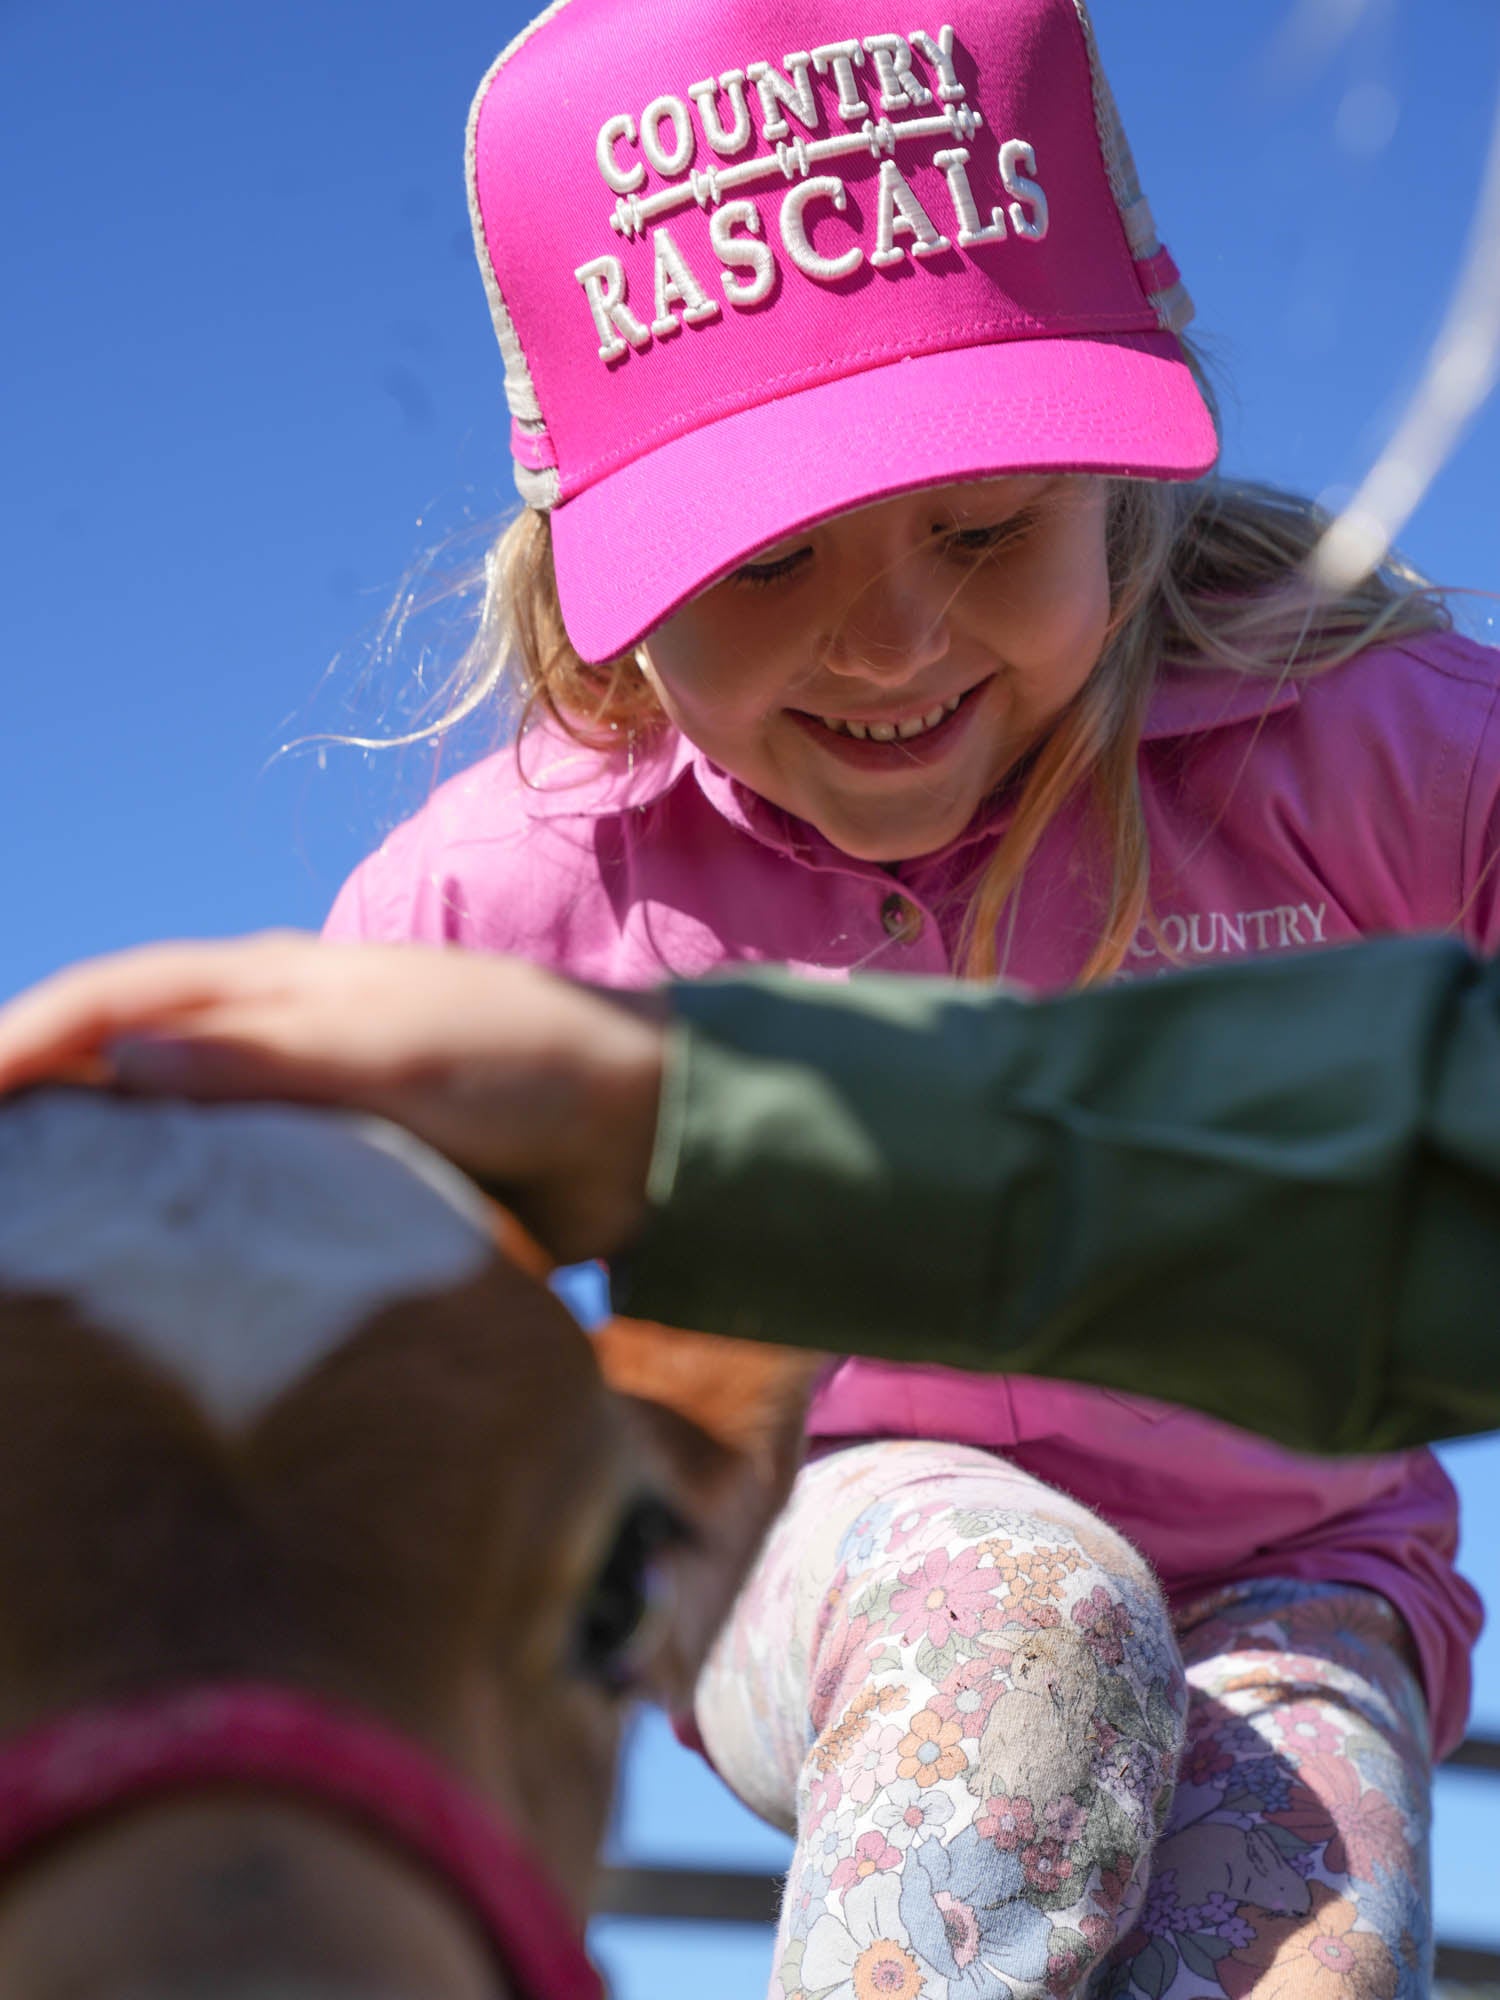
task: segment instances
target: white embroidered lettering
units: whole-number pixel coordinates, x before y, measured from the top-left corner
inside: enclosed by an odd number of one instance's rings
[[[839,257],[830,257],[816,251],[807,232],[805,211],[811,200],[826,199],[841,213],[846,209],[848,197],[843,181],[834,176],[817,176],[802,182],[787,193],[780,210],[780,227],[782,240],[795,265],[807,275],[822,282],[834,282],[851,274],[863,262],[863,251],[856,245],[852,245]]]
[[[966,169],[970,154],[965,147],[937,151],[934,155],[934,164],[946,174],[950,196],[959,225],[957,241],[962,248],[1004,239],[1007,233],[1003,212],[998,206],[992,209],[990,224],[982,225]]]
[[[949,105],[938,115],[893,120],[885,116],[865,119],[858,131],[809,140],[800,135],[777,141],[769,154],[723,166],[713,165],[691,171],[679,182],[646,195],[631,193],[618,196],[609,220],[612,228],[629,239],[643,235],[651,222],[695,202],[706,211],[738,189],[779,175],[787,181],[806,176],[827,160],[854,153],[868,153],[877,160],[893,156],[898,145],[933,136],[958,142],[971,139],[983,121],[967,104]]]
[[[717,80],[710,78],[690,86],[688,94],[695,102],[704,135],[710,148],[722,157],[728,157],[742,150],[751,140],[752,128],[744,90],[745,78],[743,71],[736,69],[723,73]],[[728,97],[734,123],[727,130],[720,120],[717,99],[720,90]]]
[[[616,143],[621,140],[632,145],[636,142],[636,128],[634,119],[628,113],[609,118],[600,129],[596,144],[596,157],[600,172],[607,185],[617,194],[628,194],[640,186],[645,178],[645,167],[638,160],[628,168],[620,167],[615,151]]]
[[[954,32],[951,25],[946,24],[940,28],[936,41],[921,29],[910,31],[908,41],[932,66],[938,75],[937,98],[946,103],[960,101],[967,95],[964,87],[957,78],[953,58]]]
[[[972,141],[986,125],[958,77],[954,28],[945,23],[935,35],[923,29],[844,38],[706,77],[679,94],[659,94],[640,113],[607,117],[596,134],[596,162],[613,199],[608,226],[627,241],[651,238],[653,319],[646,325],[629,306],[624,266],[616,257],[601,256],[577,267],[606,363],[723,315],[720,300],[743,310],[774,297],[779,271],[767,223],[748,192],[786,183],[778,214],[781,239],[794,268],[824,285],[847,279],[867,261],[880,268],[942,256],[956,248],[918,196],[912,166],[935,165],[945,178],[957,250],[1004,243],[1011,233],[1035,243],[1049,232],[1049,208],[1030,143],[1014,138],[997,149],[1005,200],[981,210],[969,173]],[[834,163],[845,155],[876,162],[875,244],[868,250],[856,239],[834,255],[814,245],[811,202],[824,201],[857,228],[861,218]],[[694,205],[704,213],[720,271],[719,290],[706,289],[663,222]],[[1157,929],[1148,954],[1157,957],[1163,940]],[[644,270],[635,281],[644,307]],[[821,126],[826,107],[833,130]]]
[[[849,40],[823,45],[811,51],[816,73],[823,75],[832,70],[839,95],[838,114],[845,123],[852,123],[868,115],[870,107],[861,95],[854,73],[854,67],[864,64],[864,50],[858,40]]]
[[[807,130],[816,129],[820,121],[815,89],[811,77],[812,57],[806,53],[789,53],[782,59],[790,76],[784,75],[767,62],[754,62],[747,66],[747,76],[755,85],[760,96],[763,114],[762,135],[770,142],[789,135],[790,127],[780,107],[788,109]]]
[[[660,340],[678,331],[680,323],[698,324],[716,317],[720,311],[719,305],[707,295],[665,227],[653,231],[655,317],[649,331]],[[683,307],[681,322],[671,309],[677,303]]]
[[[745,308],[761,303],[771,292],[775,279],[775,263],[770,247],[760,239],[762,232],[762,219],[754,203],[744,198],[726,203],[713,214],[710,220],[710,236],[715,252],[726,269],[722,281],[725,298],[734,306]],[[732,276],[733,269],[750,270],[754,275],[747,283]],[[736,227],[749,231],[748,238],[730,234]]]
[[[951,247],[948,239],[937,231],[897,164],[892,160],[884,160],[880,165],[877,201],[877,246],[869,261],[878,268],[901,262],[903,251],[894,244],[896,234],[909,234],[915,239],[909,248],[913,258],[937,255]]]
[[[686,105],[676,96],[664,95],[653,100],[640,115],[640,144],[647,161],[658,174],[668,177],[678,174],[690,163],[694,150],[694,137]],[[661,135],[662,126],[669,123],[672,129],[671,147],[663,146]]]
[[[1033,148],[1025,141],[1009,140],[1000,147],[999,160],[1002,182],[1007,192],[1016,198],[1009,205],[1010,220],[1017,234],[1031,241],[1040,241],[1047,235],[1049,224],[1049,208],[1045,192],[1033,178],[1037,165]],[[1023,204],[1028,205],[1034,213],[1028,215]]]
[[[864,45],[874,63],[879,84],[882,108],[888,111],[921,107],[931,102],[932,94],[911,69],[911,49],[905,38],[894,34],[865,36]]]
[[[1170,914],[1144,923],[1138,928],[1126,951],[1129,958],[1145,959],[1186,954],[1198,959],[1297,948],[1326,942],[1327,902],[1318,904],[1278,905],[1256,910],[1232,912],[1217,910]]]
[[[649,347],[651,333],[633,314],[626,303],[623,268],[619,258],[605,254],[576,268],[574,275],[584,288],[600,340],[599,358],[611,363],[625,353],[627,344],[638,349]]]

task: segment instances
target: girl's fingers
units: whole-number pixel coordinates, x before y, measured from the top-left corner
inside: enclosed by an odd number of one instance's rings
[[[565,1258],[608,1254],[630,1241],[639,1226],[662,1074],[666,1002],[649,996],[604,997],[526,964],[427,945],[328,944],[303,935],[278,935],[240,941],[151,947],[60,974],[0,1012],[0,1091],[46,1080],[104,1082],[130,1092],[203,1100],[268,1099],[345,1107],[400,1123],[487,1185],[503,1187],[527,1226]]]
[[[385,1050],[354,1042],[325,1011],[270,997],[265,1002],[210,1007],[178,1032],[125,1037],[110,1048],[110,1082],[127,1093],[211,1102],[266,1100],[337,1108],[390,1118],[474,1173],[535,1175],[547,1150],[549,1137],[525,1087],[448,1090],[440,1080],[409,1080]]]
[[[111,1080],[122,1090],[147,1095],[171,1095],[203,1099],[264,1098],[383,1111],[401,1096],[402,1061],[380,1019],[358,1020],[359,1002],[367,996],[351,989],[348,1005],[330,1005],[326,994],[292,990],[210,1001],[164,1029],[126,1033],[109,1044],[106,1053]]]
[[[0,1092],[45,1080],[98,1080],[108,1074],[109,1045],[132,1035],[173,1027],[236,991],[243,992],[281,976],[287,955],[310,946],[312,941],[277,934],[241,942],[150,946],[83,964],[53,976],[0,1010]]]
[[[124,1091],[146,1095],[167,1095],[206,1100],[273,1098],[301,1102],[351,1101],[349,1090],[325,1068],[299,1063],[262,1036],[237,1038],[218,1026],[206,1026],[183,1034],[131,1035],[110,1044],[105,1058],[109,1081]]]

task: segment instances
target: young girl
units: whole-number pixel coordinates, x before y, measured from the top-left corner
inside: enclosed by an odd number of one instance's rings
[[[1305,503],[1211,482],[1216,430],[1178,333],[1191,308],[1151,223],[1080,0],[960,0],[916,27],[874,5],[564,0],[502,55],[478,94],[468,140],[474,230],[506,368],[523,513],[497,543],[467,703],[509,680],[529,704],[519,745],[449,783],[354,876],[329,919],[335,936],[447,939],[626,987],[756,959],[830,979],[864,968],[1014,979],[1040,989],[1395,930],[1453,927],[1493,948],[1500,662],[1451,634],[1439,603],[1399,569],[1320,604],[1298,582],[1319,523]],[[1428,1976],[1428,1764],[1462,1733],[1478,1604],[1454,1570],[1455,1496],[1429,1455],[1324,1463],[1149,1400],[1042,1380],[848,1360],[828,1374],[811,1412],[809,1463],[700,1687],[696,1720],[714,1764],[754,1808],[797,1833],[771,1981],[776,2000],[982,2000],[1018,1994],[1415,1996]],[[987,1244],[942,1228],[885,1252],[943,1269],[984,1261]],[[1104,1219],[1089,1246],[1103,1288],[1132,1252]],[[1226,1344],[1271,1309],[1247,1278]],[[1372,1318],[1393,1282],[1372,1239],[1366,1280]],[[1153,1052],[1164,1103],[1178,1080],[1167,1046]],[[1213,1166],[1196,1163],[1199,1217]]]

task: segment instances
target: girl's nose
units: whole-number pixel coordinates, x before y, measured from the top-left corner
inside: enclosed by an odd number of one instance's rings
[[[827,641],[824,664],[834,673],[895,684],[939,662],[950,647],[951,580],[940,576],[919,556],[909,555],[861,582],[843,605]]]

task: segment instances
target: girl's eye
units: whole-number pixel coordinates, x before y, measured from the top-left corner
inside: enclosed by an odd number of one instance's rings
[[[662,1555],[690,1539],[692,1533],[678,1514],[660,1498],[648,1495],[636,1500],[622,1519],[613,1545],[583,1601],[574,1628],[570,1659],[574,1669],[613,1694],[628,1694],[639,1685],[650,1648],[654,1614],[662,1608],[668,1586]]]
[[[742,565],[731,573],[731,581],[753,587],[760,587],[771,584],[793,575],[812,559],[812,550],[808,547],[801,547],[773,559],[750,562]]]
[[[1036,523],[1032,515],[1016,515],[1000,523],[937,531],[945,534],[946,547],[951,553],[961,556],[978,557],[994,553],[1021,541]]]

